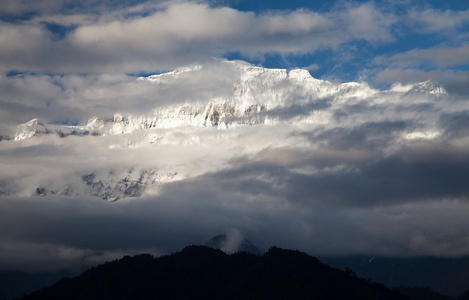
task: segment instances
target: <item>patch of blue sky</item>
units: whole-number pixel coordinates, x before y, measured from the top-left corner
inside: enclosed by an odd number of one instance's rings
[[[42,25],[51,33],[54,40],[59,40],[65,38],[67,34],[68,34],[77,28],[77,25],[65,26],[55,23],[47,22],[43,22]]]
[[[0,22],[10,23],[17,24],[15,23],[20,23],[31,19],[39,15],[38,14],[38,13],[34,11],[28,11],[30,12],[25,12],[20,14],[14,13],[1,13],[0,11]]]
[[[232,7],[242,11],[246,11],[263,12],[270,10],[287,10],[306,9],[313,10],[318,12],[322,12],[330,10],[335,3],[332,1],[315,1],[293,0],[288,1],[276,0],[259,0],[255,1],[247,0],[240,0],[232,2]]]

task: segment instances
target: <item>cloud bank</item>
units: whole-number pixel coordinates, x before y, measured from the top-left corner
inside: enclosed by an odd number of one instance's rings
[[[146,251],[159,254],[175,251],[188,244],[202,244],[215,235],[237,228],[236,236],[245,236],[263,251],[274,245],[303,250],[318,256],[359,254],[405,256],[427,255],[459,256],[468,254],[468,173],[469,129],[465,121],[469,115],[466,101],[448,94],[433,94],[402,87],[386,91],[375,90],[363,83],[334,84],[309,77],[293,77],[296,71],[267,70],[237,62],[220,62],[188,71],[163,75],[157,81],[139,80],[125,84],[146,86],[154,92],[154,107],[194,105],[208,95],[214,101],[235,101],[238,90],[244,90],[244,99],[267,103],[261,114],[269,122],[232,126],[225,130],[201,126],[182,126],[136,130],[127,134],[100,136],[70,136],[63,138],[52,134],[16,141],[0,142],[1,168],[0,225],[2,240],[0,255],[1,268],[43,269],[90,264],[127,253]],[[103,187],[150,178],[154,180],[141,194],[114,202],[103,201],[93,190],[97,184]],[[119,109],[149,106],[149,97],[128,99]],[[199,82],[205,80],[205,86],[218,85],[220,78],[235,80],[223,87],[199,91]],[[188,101],[166,102],[157,95],[171,95],[169,90],[176,89],[173,95],[179,95]],[[30,252],[43,261],[34,263],[28,259]],[[100,78],[92,92],[99,94]],[[274,95],[279,95],[279,105],[275,106]],[[198,84],[175,84],[189,80]],[[278,74],[291,74],[283,79]]]

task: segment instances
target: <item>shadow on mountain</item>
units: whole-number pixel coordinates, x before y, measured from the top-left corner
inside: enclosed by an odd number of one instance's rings
[[[262,256],[240,252],[230,255],[218,250],[203,246],[190,246],[177,253],[157,258],[144,254],[132,257],[126,256],[120,259],[92,268],[76,278],[64,278],[51,287],[39,290],[23,297],[22,300],[51,299],[114,299],[277,299],[371,299],[408,299],[395,290],[390,290],[386,286],[359,278],[349,269],[343,271],[325,265],[315,258],[299,251],[285,250],[273,247]]]

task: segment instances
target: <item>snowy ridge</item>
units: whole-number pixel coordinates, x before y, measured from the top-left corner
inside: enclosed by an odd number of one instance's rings
[[[120,112],[111,112],[109,118],[91,117],[84,125],[74,126],[48,124],[35,119],[18,126],[15,141],[31,139],[20,144],[42,144],[40,136],[49,135],[62,137],[80,136],[88,138],[55,141],[63,146],[62,150],[76,149],[78,155],[93,153],[84,162],[79,162],[63,174],[44,176],[40,170],[28,177],[27,186],[21,193],[16,180],[5,182],[0,194],[31,196],[65,196],[74,197],[86,195],[112,201],[158,193],[164,184],[194,177],[224,169],[231,159],[242,153],[248,155],[259,155],[267,145],[259,141],[263,135],[269,136],[269,143],[278,147],[290,147],[287,132],[307,132],[315,137],[314,141],[300,138],[300,134],[295,145],[302,145],[310,150],[337,146],[347,139],[349,127],[358,130],[371,129],[372,137],[366,134],[357,136],[361,143],[373,145],[379,140],[384,144],[381,150],[386,156],[405,144],[436,140],[444,137],[444,130],[436,121],[439,117],[439,109],[426,110],[424,120],[422,110],[413,108],[423,104],[442,109],[439,97],[447,92],[436,82],[428,81],[412,85],[395,85],[388,91],[379,91],[362,82],[351,82],[340,84],[314,78],[305,70],[268,69],[237,62],[222,62],[225,74],[230,74],[227,89],[220,94],[209,92],[210,97],[185,99],[172,105],[158,106],[158,93],[155,93],[155,108],[143,114]],[[137,79],[152,87],[166,89],[180,87],[194,76],[202,77],[208,74],[202,65]],[[319,171],[314,168],[297,166],[290,171],[302,174],[311,174]],[[91,145],[80,151],[81,143]],[[200,86],[191,86],[188,91],[197,90]],[[108,162],[109,153],[114,153],[114,157]],[[393,129],[383,126],[388,122]],[[129,99],[138,105],[138,99]],[[413,126],[402,126],[407,123]]]
[[[341,90],[340,86],[335,88],[331,83],[313,78],[306,70],[269,69],[237,63],[233,63],[234,69],[240,72],[239,80],[233,83],[233,94],[229,97],[218,97],[195,103],[158,108],[146,115],[133,116],[125,113],[115,113],[112,118],[106,120],[95,117],[90,118],[86,125],[78,126],[54,126],[42,123],[37,118],[19,126],[14,140],[19,140],[50,133],[56,133],[62,136],[73,135],[111,135],[129,133],[139,129],[162,128],[172,128],[184,126],[203,126],[224,129],[232,126],[261,124],[276,121],[269,120],[267,111],[292,104],[292,100],[299,103],[299,99],[293,99],[289,94],[300,90],[305,101],[309,101],[327,96]],[[171,72],[137,79],[141,80],[147,80],[156,84],[163,83],[168,80],[176,80],[182,73],[196,72],[202,68],[200,65],[195,67],[179,69]]]
[[[160,184],[177,180],[178,171],[158,170],[139,170],[132,169],[128,170],[123,170],[119,172],[111,171],[95,171],[81,175],[80,179],[72,183],[63,186],[59,185],[39,186],[32,194],[43,197],[48,196],[78,196],[83,193],[109,201],[116,201],[122,199],[134,197],[140,197],[148,187],[155,187]]]
[[[25,170],[24,180],[17,180],[15,176],[6,176],[0,188],[0,195],[41,196],[61,196],[76,197],[85,195],[113,201],[159,193],[165,184],[217,172],[226,168],[238,157],[270,160],[269,155],[280,149],[290,149],[291,145],[310,151],[323,151],[327,149],[349,149],[348,142],[360,150],[365,144],[371,152],[376,151],[385,156],[390,155],[404,145],[415,143],[437,141],[445,137],[445,123],[438,123],[442,111],[449,113],[460,111],[459,107],[446,106],[440,97],[446,97],[444,89],[436,82],[428,81],[412,85],[395,85],[389,90],[379,91],[362,82],[353,82],[338,84],[314,78],[305,70],[268,69],[237,62],[222,62],[222,74],[229,76],[222,90],[209,81],[210,93],[201,93],[187,100],[180,97],[199,90],[198,81],[191,81],[191,76],[204,79],[212,70],[202,66],[179,69],[172,72],[137,79],[146,87],[155,88],[155,106],[144,113],[112,112],[106,117],[90,117],[84,125],[74,126],[50,124],[34,119],[18,126],[15,141],[5,147],[21,147],[32,145],[38,149],[33,155],[51,156],[49,164],[57,164],[61,158],[71,165],[61,173],[43,174],[43,168],[38,167],[32,172]],[[177,93],[172,105],[160,105],[159,90],[171,90],[165,96],[173,97],[172,88],[185,89],[184,83],[193,84],[183,93]],[[319,168],[293,164],[290,172],[306,175],[320,172]],[[279,152],[271,157],[281,156],[284,160],[273,159],[277,163],[296,162],[297,153]],[[66,159],[70,151],[83,158],[70,163]],[[344,165],[330,171],[354,171]],[[43,143],[62,155],[55,156]],[[56,139],[60,137],[77,136],[81,138]],[[133,103],[139,106],[139,99],[129,99]],[[354,150],[353,155],[365,155],[358,150]],[[40,164],[42,160],[32,160],[31,164]]]
[[[434,94],[447,94],[447,92],[441,84],[433,80],[428,80],[426,81],[414,84],[405,85],[399,84],[395,84],[392,86],[390,91],[395,92],[413,93]]]
[[[20,140],[29,138],[40,135],[49,133],[50,131],[51,130],[47,129],[45,125],[36,118],[33,119],[25,123],[18,125],[17,131],[14,139],[16,140]]]
[[[41,121],[37,117],[25,123],[18,125],[14,140],[20,140],[43,135],[46,134],[56,134],[61,137],[65,137],[71,135],[102,135],[102,130],[105,126],[105,122],[97,117],[94,117],[89,119],[88,123],[84,126],[72,126],[51,124],[47,124]]]
[[[356,99],[368,98],[379,93],[366,84],[354,82],[339,84],[334,84],[328,81],[313,78],[307,70],[297,69],[293,70],[279,69],[269,69],[238,62],[224,62],[239,74],[238,79],[232,83],[233,89],[231,96],[222,96],[190,103],[156,108],[145,115],[133,115],[122,112],[106,118],[91,117],[85,125],[76,126],[54,125],[44,123],[37,119],[19,125],[14,140],[20,140],[51,133],[64,137],[70,135],[114,135],[132,132],[136,130],[156,128],[173,128],[187,126],[201,126],[225,129],[233,126],[263,124],[275,124],[279,120],[274,110],[293,105],[300,105],[313,104],[326,98],[334,98],[333,103],[350,103]],[[446,93],[443,87],[434,81],[427,81],[418,84],[405,86],[401,85],[394,85],[390,91],[402,93],[417,93],[440,94]],[[189,75],[193,72],[201,71],[204,66],[193,66],[157,75],[153,75],[137,80],[145,80],[154,84],[163,84],[169,80],[177,81],[181,74]],[[305,120],[311,116],[304,116]]]
[[[419,83],[413,85],[409,92],[418,93],[439,94],[447,94],[447,93],[443,86],[437,82],[432,80],[430,80]]]

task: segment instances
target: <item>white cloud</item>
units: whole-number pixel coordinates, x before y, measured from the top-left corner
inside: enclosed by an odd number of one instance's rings
[[[449,35],[453,35],[457,32],[456,29],[469,23],[469,10],[461,11],[430,9],[419,10],[413,9],[408,14],[407,19],[409,23],[416,23],[415,30],[426,33],[435,33]]]
[[[461,242],[467,240],[467,195],[469,135],[467,103],[449,95],[410,94],[372,90],[365,84],[327,85],[335,94],[316,98],[306,94],[295,80],[279,84],[284,105],[273,110],[269,116],[277,120],[276,124],[232,127],[226,130],[202,127],[191,127],[139,130],[132,133],[113,136],[61,137],[50,135],[18,141],[1,141],[0,206],[0,263],[21,264],[21,256],[33,252],[51,267],[78,263],[85,258],[94,262],[123,253],[151,250],[155,253],[169,253],[189,244],[200,244],[219,233],[220,228],[233,228],[233,246],[243,235],[264,251],[273,245],[304,250],[312,254],[435,255],[452,256],[468,254],[467,246]],[[33,80],[50,82],[42,97],[47,99],[47,89],[62,96],[72,94],[80,99],[84,114],[92,113],[97,102],[109,111],[116,100],[120,109],[166,105],[177,95],[195,102],[198,96],[207,97],[206,91],[199,91],[201,82],[216,86],[224,79],[232,83],[225,86],[233,93],[233,80],[240,80],[233,63],[222,62],[180,73],[172,81],[168,75],[165,83],[152,86],[146,81],[124,76],[56,76],[7,78],[21,91],[41,94]],[[137,178],[140,170],[152,170],[162,177],[171,172],[178,171],[176,179],[157,182],[140,196],[111,203],[90,195],[84,175],[94,173],[98,183],[113,185],[112,178],[132,180],[129,171]],[[262,73],[256,80],[245,85],[260,99],[270,99],[278,81],[268,84],[266,75]],[[225,87],[209,89],[213,95],[227,93]],[[37,196],[37,187],[49,188],[46,197]],[[69,197],[51,194],[52,190],[62,191],[67,188]],[[64,99],[63,107],[76,102]],[[151,134],[157,139],[147,139]]]
[[[343,9],[322,14],[306,10],[298,10],[285,13],[273,11],[257,15],[251,12],[244,12],[226,7],[211,7],[203,3],[198,4],[191,2],[167,2],[153,7],[160,8],[147,16],[139,16],[127,17],[123,14],[112,13],[95,19],[81,15],[74,18],[58,14],[54,22],[54,16],[39,17],[20,24],[4,24],[0,39],[8,39],[10,43],[2,43],[0,47],[1,58],[0,67],[4,72],[11,69],[45,72],[135,72],[168,69],[198,61],[202,62],[226,53],[238,51],[247,56],[262,56],[268,53],[290,54],[313,53],[318,49],[333,48],[354,39],[365,40],[371,43],[388,42],[392,40],[390,26],[395,22],[395,18],[381,12],[375,7],[368,4],[347,6]],[[73,24],[79,26],[62,39],[55,40],[40,22],[45,21],[63,24]]]
[[[226,239],[224,243],[220,249],[225,252],[230,254],[236,252],[239,248],[245,237],[244,236],[238,229],[232,228],[226,233]]]
[[[397,68],[387,68],[376,71],[372,80],[378,84],[387,83],[387,84],[399,82],[404,83],[411,83],[422,82],[428,80],[435,80],[443,84],[446,90],[450,93],[464,97],[469,94],[469,72],[465,71],[443,70],[431,70],[427,71],[415,68],[405,68],[401,69]]]
[[[0,112],[2,128],[0,135],[8,136],[14,133],[18,124],[37,118],[44,122],[61,123],[86,123],[87,119],[93,116],[108,118],[118,111],[133,114],[151,113],[156,109],[172,104],[189,103],[229,95],[233,90],[232,82],[237,75],[229,66],[212,61],[206,65],[198,72],[181,73],[178,77],[177,81],[169,79],[161,83],[144,80],[138,80],[134,77],[121,74],[71,75],[34,75],[26,74],[15,76],[6,76],[0,77],[0,88],[3,92],[0,103]]]
[[[320,66],[317,64],[313,64],[305,67],[302,68],[307,70],[311,72],[312,72],[316,71],[320,69]]]
[[[357,39],[362,39],[372,43],[377,43],[390,42],[394,40],[391,29],[392,25],[397,22],[397,18],[394,15],[380,11],[377,7],[371,4],[365,4],[361,5],[353,5],[347,6],[347,9],[339,15],[339,18],[342,22],[341,26],[347,27],[347,32]]]
[[[396,67],[403,68],[416,67],[420,66],[445,68],[453,66],[464,65],[469,64],[469,44],[463,44],[456,47],[451,47],[440,45],[425,49],[415,49],[389,56],[382,56],[375,58],[374,63],[388,66],[389,67]]]

